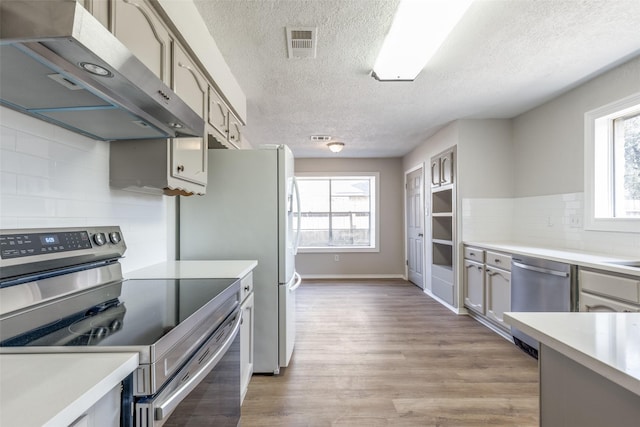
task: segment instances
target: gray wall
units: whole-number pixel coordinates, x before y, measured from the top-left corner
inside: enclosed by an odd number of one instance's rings
[[[515,195],[519,197],[579,192],[584,192],[584,113],[640,91],[640,58],[636,58],[532,110],[513,119],[513,127]]]
[[[303,277],[397,277],[404,275],[403,210],[404,197],[403,188],[404,177],[401,158],[382,158],[366,159],[324,158],[320,159],[296,158],[295,168],[297,172],[379,172],[380,195],[379,206],[380,235],[379,252],[355,253],[351,252],[339,253],[340,261],[334,261],[334,253],[299,253],[296,257],[296,268]]]

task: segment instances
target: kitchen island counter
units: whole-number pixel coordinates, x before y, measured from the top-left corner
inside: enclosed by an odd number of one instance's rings
[[[635,426],[640,416],[640,313],[553,313],[511,312],[504,315],[506,321],[540,342],[540,402],[541,426],[562,426],[579,425],[584,427],[602,425]]]
[[[0,354],[0,426],[38,427],[43,426],[67,426],[74,422],[138,367],[138,353],[115,353],[87,354],[66,353],[62,354]]]

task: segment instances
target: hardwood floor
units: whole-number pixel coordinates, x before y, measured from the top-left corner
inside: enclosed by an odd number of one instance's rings
[[[420,289],[402,280],[337,282],[305,280],[297,292],[297,341],[291,364],[277,376],[253,375],[242,409],[241,426],[368,426],[538,426],[538,382],[537,361],[468,316],[457,316],[424,294]]]

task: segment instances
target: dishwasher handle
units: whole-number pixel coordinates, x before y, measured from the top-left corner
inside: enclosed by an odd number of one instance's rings
[[[545,274],[549,274],[561,277],[568,277],[571,275],[570,274],[566,272],[562,272],[554,270],[527,265],[514,261],[512,261],[512,265],[516,266],[516,267],[537,272]]]

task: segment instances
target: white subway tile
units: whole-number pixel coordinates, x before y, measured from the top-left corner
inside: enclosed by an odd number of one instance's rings
[[[6,150],[11,151],[15,151],[16,147],[17,130],[4,126],[0,126],[0,150]],[[2,155],[1,151],[0,152],[0,156]]]

